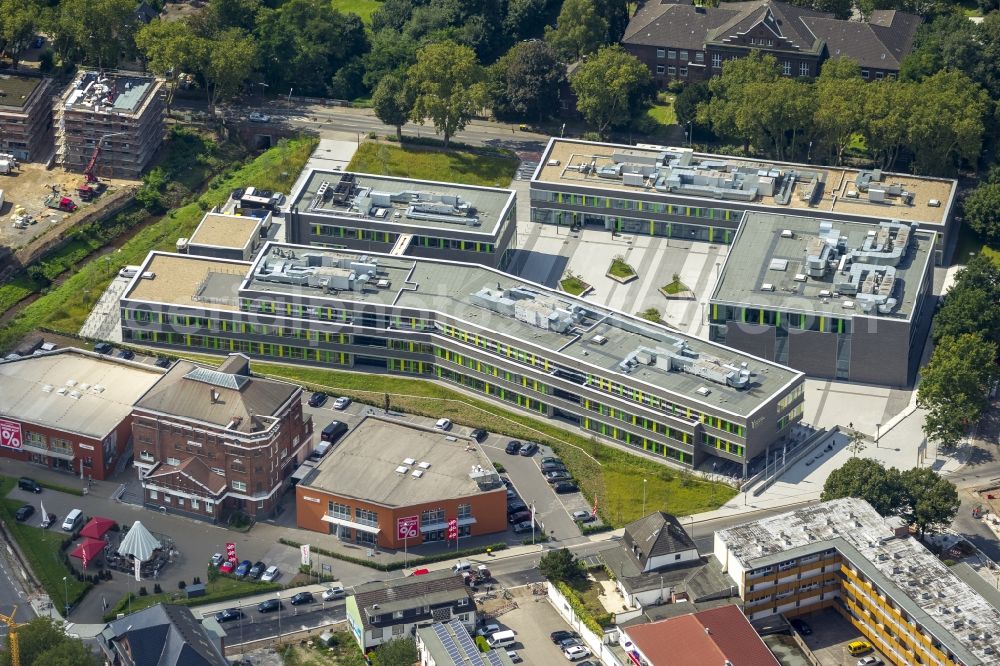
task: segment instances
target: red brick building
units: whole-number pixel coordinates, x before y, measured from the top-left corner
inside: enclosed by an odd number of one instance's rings
[[[135,362],[116,359],[77,349],[67,348],[0,363],[0,455],[99,480],[108,479],[122,463],[131,435],[132,405],[163,376],[163,370]]]
[[[379,417],[369,416],[339,442],[318,466],[296,486],[296,511],[298,527],[335,535],[345,541],[388,549],[410,547],[429,542],[446,540],[449,521],[456,520],[459,538],[501,532],[506,529],[506,491],[494,467],[475,441],[459,436]]]
[[[237,511],[259,518],[271,516],[289,482],[289,477],[308,452],[313,432],[312,419],[302,415],[302,389],[294,384],[249,376],[249,358],[235,353],[216,371],[180,360],[135,406],[132,428],[134,437],[133,457],[144,488],[144,503],[150,507],[215,522]]]

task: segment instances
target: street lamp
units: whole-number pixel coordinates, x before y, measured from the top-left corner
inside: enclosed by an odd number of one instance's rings
[[[876,436],[875,440],[876,448],[879,448],[880,432],[880,428],[881,424],[880,423],[876,423]]]
[[[282,632],[281,629],[281,594],[279,590],[276,594],[278,601],[277,614],[278,612],[278,638],[277,636],[278,643],[280,646]]]
[[[68,587],[68,577],[64,576],[62,579],[64,583],[64,608],[65,612],[64,614],[64,618],[68,618],[69,612]]]
[[[643,498],[642,511],[641,515],[644,516],[646,515],[646,499],[647,479],[643,478]]]

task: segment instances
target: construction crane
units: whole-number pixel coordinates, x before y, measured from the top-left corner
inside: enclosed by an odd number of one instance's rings
[[[16,605],[9,616],[0,614],[0,621],[9,628],[8,639],[11,666],[20,666],[19,639],[16,630],[24,625],[16,623],[14,616],[16,613],[17,608]]]
[[[78,193],[82,200],[89,201],[100,192],[91,185],[99,182],[98,177],[94,173],[96,165],[102,150],[102,145],[103,141],[111,137],[126,134],[126,132],[119,132],[107,134],[99,138],[90,159],[83,172],[84,177],[84,181],[77,189]]]

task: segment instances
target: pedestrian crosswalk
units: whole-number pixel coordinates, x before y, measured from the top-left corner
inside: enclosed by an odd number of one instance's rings
[[[515,176],[515,180],[530,180],[534,172],[538,165],[538,161],[522,161],[518,167]]]

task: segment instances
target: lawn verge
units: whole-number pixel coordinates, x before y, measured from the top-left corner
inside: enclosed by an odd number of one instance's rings
[[[118,613],[138,611],[160,603],[170,603],[187,606],[207,604],[280,590],[285,586],[279,583],[267,583],[251,580],[241,580],[217,574],[206,582],[206,594],[198,597],[188,598],[183,590],[153,594],[137,594],[129,593],[104,615],[105,622],[115,619]]]
[[[567,275],[559,282],[559,286],[562,291],[574,296],[584,296],[594,289],[592,286],[584,281],[579,277],[568,272]]]
[[[400,145],[369,141],[360,145],[346,170],[357,172],[492,187],[507,187],[513,178],[519,162],[515,157],[469,150],[457,150],[408,144]]]

